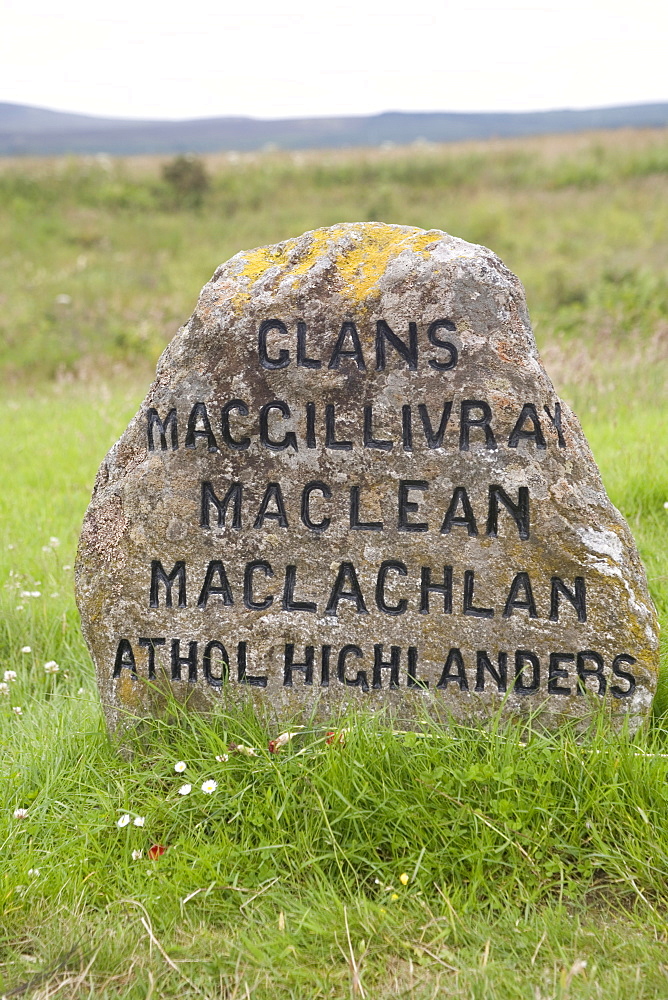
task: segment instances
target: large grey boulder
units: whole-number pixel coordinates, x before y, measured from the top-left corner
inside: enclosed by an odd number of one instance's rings
[[[110,727],[162,709],[167,689],[196,708],[248,698],[279,722],[313,710],[324,720],[349,703],[391,710],[409,724],[428,716],[482,721],[501,706],[506,714],[539,712],[545,724],[586,717],[602,703],[613,716],[636,725],[650,705],[658,672],[657,621],[629,527],[608,499],[580,425],[568,406],[559,399],[536,351],[521,284],[491,251],[439,232],[367,223],[341,225],[234,256],[204,286],[194,313],[160,358],[155,379],[136,417],[101,465],[81,536],[77,568],[77,595],[83,630],[95,663],[102,700]]]

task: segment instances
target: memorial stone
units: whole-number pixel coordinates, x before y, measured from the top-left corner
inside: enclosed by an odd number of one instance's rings
[[[437,231],[367,223],[339,225],[234,256],[205,285],[194,314],[161,356],[155,379],[137,415],[101,465],[81,535],[77,569],[78,603],[109,727],[162,710],[166,691],[197,709],[247,700],[278,723],[309,715],[326,720],[347,704],[387,709],[410,726],[427,716],[482,721],[500,708],[509,715],[535,713],[548,725],[586,716],[603,703],[613,718],[636,726],[650,706],[658,671],[657,621],[629,527],[609,500],[577,418],[558,396],[538,357],[520,282],[491,251]]]

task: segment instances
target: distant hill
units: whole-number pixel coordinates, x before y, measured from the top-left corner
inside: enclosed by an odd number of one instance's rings
[[[305,118],[266,120],[243,117],[211,118],[171,121],[107,119],[0,102],[0,156],[83,154],[107,153],[114,155],[195,153],[256,150],[271,146],[283,149],[327,148],[378,145],[389,142],[403,145],[419,140],[445,142],[629,127],[647,128],[668,126],[668,103],[635,105],[596,109],[506,113],[390,112],[368,116]]]

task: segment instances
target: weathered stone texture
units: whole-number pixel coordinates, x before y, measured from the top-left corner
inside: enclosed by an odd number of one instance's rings
[[[160,691],[169,686],[195,707],[251,697],[263,710],[283,720],[316,705],[322,718],[352,701],[373,708],[390,706],[401,719],[487,717],[503,703],[506,713],[541,711],[546,723],[584,716],[603,700],[615,717],[637,722],[650,705],[658,668],[657,622],[628,525],[609,501],[577,418],[557,396],[537,354],[520,282],[491,251],[439,232],[370,223],[335,226],[276,245],[238,254],[216,271],[190,320],[165,350],[142,408],[101,466],[81,537],[77,569],[78,603],[108,722],[160,709]]]

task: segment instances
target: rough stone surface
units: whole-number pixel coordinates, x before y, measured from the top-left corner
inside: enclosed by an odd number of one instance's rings
[[[314,710],[325,719],[347,703],[390,708],[409,725],[425,716],[485,719],[501,706],[508,715],[540,711],[548,724],[586,715],[602,701],[613,716],[636,725],[651,704],[658,668],[657,621],[629,527],[609,501],[577,418],[557,396],[537,354],[520,282],[491,251],[438,232],[371,223],[340,225],[232,257],[203,289],[194,314],[165,351],[141,409],[100,468],[81,536],[77,570],[78,603],[109,726],[161,709],[167,688],[196,708],[247,698],[280,721]]]

